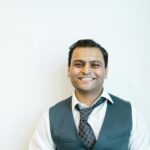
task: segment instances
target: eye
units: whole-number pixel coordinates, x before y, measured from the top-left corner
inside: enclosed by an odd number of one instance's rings
[[[93,68],[97,68],[101,66],[99,63],[92,63],[91,66]]]
[[[81,63],[76,63],[73,65],[79,68],[80,68],[84,65]]]

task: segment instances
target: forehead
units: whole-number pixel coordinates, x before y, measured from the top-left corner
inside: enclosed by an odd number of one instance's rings
[[[94,60],[104,61],[103,56],[103,55],[100,49],[94,47],[90,48],[92,47],[78,47],[80,48],[75,48],[73,53],[72,56],[72,61],[78,60],[89,61],[96,61]]]

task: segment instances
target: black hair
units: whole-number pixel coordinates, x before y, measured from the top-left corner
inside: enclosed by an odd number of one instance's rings
[[[76,49],[74,48],[83,47],[92,47],[93,48],[94,47],[99,49],[102,53],[104,60],[105,64],[105,68],[107,68],[108,62],[108,54],[106,50],[99,44],[94,41],[95,40],[87,39],[81,39],[83,40],[79,40],[69,47],[70,51],[69,50],[68,61],[68,66],[70,67],[72,57],[73,51]]]

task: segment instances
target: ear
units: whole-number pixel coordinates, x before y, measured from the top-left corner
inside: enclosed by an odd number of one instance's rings
[[[70,67],[68,65],[68,71],[67,76],[70,77]]]
[[[105,70],[105,78],[107,78],[108,74],[108,65],[107,68]]]

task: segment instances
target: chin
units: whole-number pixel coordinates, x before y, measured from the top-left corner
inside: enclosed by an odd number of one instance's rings
[[[90,88],[78,88],[78,91],[86,93],[87,92],[92,92],[94,90]]]

